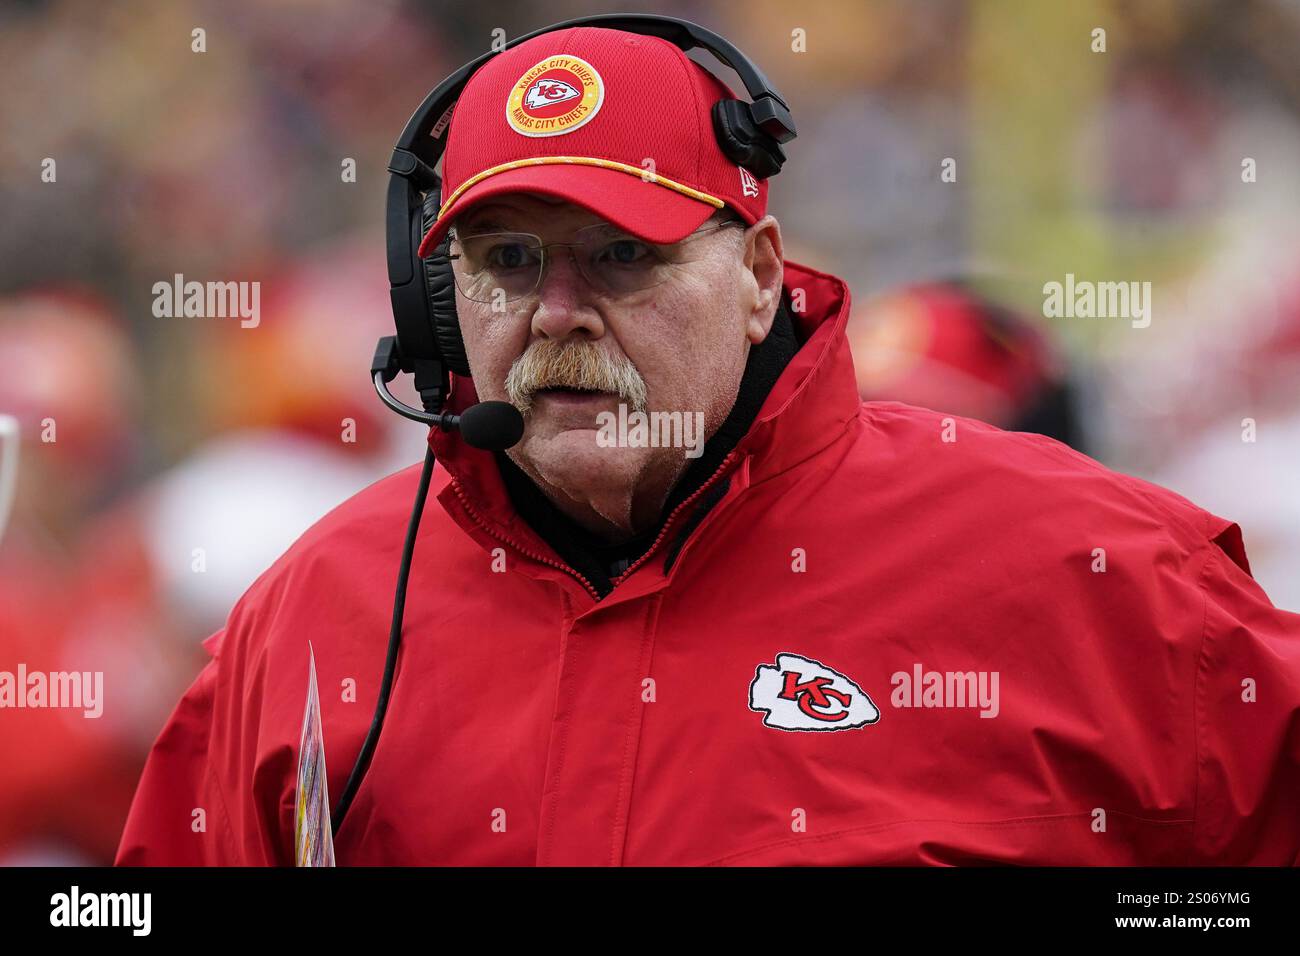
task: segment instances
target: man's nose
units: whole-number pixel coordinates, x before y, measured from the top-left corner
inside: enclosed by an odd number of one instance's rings
[[[544,338],[561,340],[576,332],[590,339],[600,338],[604,330],[600,315],[595,306],[595,292],[577,267],[575,256],[581,254],[580,250],[567,246],[557,246],[546,250],[545,268],[537,290],[538,301],[533,316],[532,329],[534,334]]]

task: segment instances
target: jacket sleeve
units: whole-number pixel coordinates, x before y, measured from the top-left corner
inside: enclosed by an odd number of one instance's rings
[[[213,716],[221,658],[218,650],[225,632],[221,629],[203,642],[207,650],[216,652],[180,700],[150,751],[128,815],[115,865],[177,866],[236,865],[246,862],[240,859],[231,836],[224,796],[208,759],[213,735]]]
[[[1193,831],[1192,863],[1199,865],[1300,865],[1300,615],[1276,608],[1250,574],[1236,525],[1229,526],[1203,567],[1204,620],[1194,687],[1197,777]]]

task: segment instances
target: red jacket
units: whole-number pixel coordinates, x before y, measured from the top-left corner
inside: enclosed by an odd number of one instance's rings
[[[662,540],[601,601],[514,512],[492,457],[434,431],[439,461],[415,552],[396,687],[371,769],[335,842],[339,864],[1294,864],[1300,862],[1300,616],[1276,609],[1250,576],[1238,528],[1166,490],[1113,472],[1056,442],[908,406],[859,402],[845,330],[850,294],[841,280],[788,261],[785,285],[807,297],[796,319],[805,342],[714,479],[728,488],[667,565]],[[206,645],[213,656],[162,731],[148,762],[118,854],[119,864],[287,864],[292,861],[295,770],[311,639],[319,673],[330,798],[339,796],[369,724],[382,670],[399,552],[420,469],[416,465],[372,485],[321,520],[252,586]],[[454,409],[474,401],[469,381],[459,381]],[[683,504],[660,537],[666,541],[689,509]],[[207,828],[195,833],[193,810],[202,807]],[[356,702],[342,700],[346,681],[356,681]]]

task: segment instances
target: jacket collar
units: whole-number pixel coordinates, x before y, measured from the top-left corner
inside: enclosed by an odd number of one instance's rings
[[[857,416],[861,404],[845,330],[851,303],[849,286],[838,277],[786,260],[783,285],[794,306],[792,314],[802,345],[772,388],[753,424],[728,457],[728,470],[746,461],[749,485],[770,478],[807,459],[834,441]],[[468,509],[477,524],[493,525],[497,537],[546,556],[555,554],[515,511],[492,453],[468,446],[454,434],[431,428],[427,439],[438,461],[450,477],[437,496],[452,517],[464,525],[462,514]],[[471,379],[453,375],[447,410],[458,414],[478,400]]]

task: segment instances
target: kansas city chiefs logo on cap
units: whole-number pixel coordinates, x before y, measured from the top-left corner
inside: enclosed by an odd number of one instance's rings
[[[522,135],[533,137],[561,135],[579,128],[595,116],[603,102],[604,86],[601,77],[590,64],[578,57],[561,54],[540,61],[522,75],[512,88],[506,106],[506,118],[511,127]]]
[[[581,96],[580,91],[564,81],[556,79],[541,79],[534,82],[528,89],[523,100],[524,106],[532,110],[537,110],[543,107],[552,105]]]

